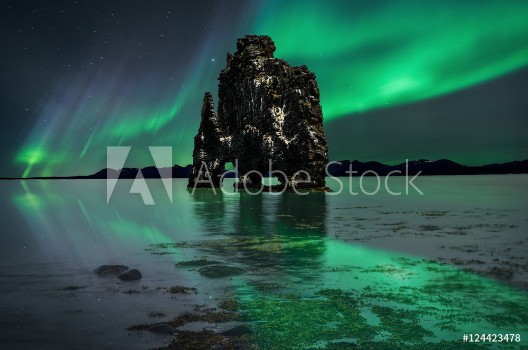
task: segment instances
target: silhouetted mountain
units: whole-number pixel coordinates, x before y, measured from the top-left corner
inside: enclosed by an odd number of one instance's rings
[[[364,174],[367,176],[379,175],[384,176],[394,171],[391,175],[397,176],[406,174],[406,167],[408,167],[407,174],[412,175],[416,174],[421,171],[420,175],[481,175],[504,174],[524,174],[528,173],[528,160],[507,162],[508,163],[497,163],[480,166],[466,166],[447,159],[433,161],[421,159],[395,165],[388,165],[375,161],[364,162],[344,160],[336,162],[331,162],[328,166],[328,172],[331,176],[340,177],[345,177],[349,176],[348,172],[352,165],[353,176],[360,176]],[[34,177],[25,179],[98,179],[117,178],[119,173],[119,179],[132,179],[136,178],[138,172],[138,168],[123,168],[120,173],[114,169],[107,169],[105,168],[91,175],[79,176],[45,177]],[[163,178],[169,177],[176,178],[188,178],[192,169],[192,164],[184,167],[176,165],[171,168],[162,168],[158,169],[153,166],[145,167],[141,169],[142,174],[144,178],[160,178],[160,173]],[[225,178],[232,178],[236,175],[231,172],[225,176]],[[1,179],[21,179],[19,178],[0,178]]]
[[[374,175],[374,172],[380,176],[384,176],[394,171],[393,175],[403,175],[407,174],[412,175],[417,174],[419,171],[421,175],[468,175],[491,174],[515,174],[528,173],[528,160],[511,162],[499,164],[494,164],[479,166],[468,166],[462,165],[450,160],[444,159],[433,161],[421,159],[416,161],[409,161],[409,162],[391,166],[376,162],[365,162],[344,160],[339,162],[335,162],[329,165],[328,170],[329,174],[336,177],[343,176],[349,176],[350,168],[353,171],[352,176],[360,176],[366,172],[365,176]]]
[[[361,162],[356,160],[352,161],[346,160],[341,161],[331,163],[328,167],[328,173],[334,176],[349,176],[349,172],[352,168],[352,176],[360,175],[368,171],[372,171],[378,174],[387,174],[391,171],[393,167],[375,161],[365,162]]]
[[[171,168],[157,168],[153,166],[145,167],[140,170],[144,178],[158,178],[162,177],[165,178],[169,177],[176,178],[188,178],[193,165],[188,165],[183,167],[176,165]],[[91,175],[83,176],[75,176],[70,178],[87,179],[102,179],[113,178],[128,179],[132,179],[136,178],[139,168],[123,168],[120,173],[118,170],[105,168]]]
[[[482,166],[484,173],[496,174],[519,173],[528,173],[528,159],[523,161],[516,161],[505,163],[496,163],[488,165]]]

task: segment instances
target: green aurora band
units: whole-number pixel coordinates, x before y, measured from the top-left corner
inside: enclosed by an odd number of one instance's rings
[[[504,75],[528,65],[528,1],[445,1],[437,3],[410,0],[406,1],[340,1],[326,3],[313,1],[268,2],[248,4],[250,21],[249,31],[270,35],[277,44],[276,57],[288,60],[292,64],[306,64],[317,76],[322,96],[325,122],[372,110],[407,104],[454,92]],[[126,59],[114,66],[102,66],[95,71],[78,73],[76,80],[59,82],[40,112],[40,118],[15,157],[21,177],[74,175],[94,172],[105,166],[106,147],[114,145],[132,145],[134,150],[127,161],[128,167],[152,165],[152,160],[146,149],[150,144],[174,146],[174,162],[183,166],[191,161],[192,141],[198,124],[202,93],[216,89],[216,77],[224,65],[223,60],[210,60],[233,50],[234,37],[248,33],[241,18],[235,34],[217,31],[208,37],[200,52],[196,52],[188,67],[181,67],[179,83],[161,85],[154,71],[139,79],[129,74]]]
[[[373,109],[413,102],[449,93],[481,83],[528,65],[528,1],[450,1],[434,2],[410,0],[406,1],[376,1],[374,5],[369,1],[328,1],[323,5],[316,1],[301,1],[273,2],[273,6],[263,6],[262,13],[256,25],[256,32],[271,35],[277,46],[276,56],[285,59],[294,64],[306,64],[317,76],[322,96],[325,120],[330,120]]]

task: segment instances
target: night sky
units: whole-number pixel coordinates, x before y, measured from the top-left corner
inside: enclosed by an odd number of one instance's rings
[[[331,160],[352,159],[400,163],[407,158],[450,159],[469,165],[527,159],[528,155],[528,39],[528,2],[524,0],[368,1],[313,2],[306,1],[2,1],[0,15],[1,40],[0,71],[1,87],[0,176],[51,176],[93,173],[106,166],[106,146],[129,145],[133,147],[126,166],[153,165],[147,146],[174,146],[173,162],[184,166],[191,162],[193,139],[198,127],[203,93],[210,90],[216,96],[218,74],[225,65],[226,53],[234,51],[237,38],[247,34],[269,34],[278,46],[275,56],[295,65],[305,64],[318,76]]]

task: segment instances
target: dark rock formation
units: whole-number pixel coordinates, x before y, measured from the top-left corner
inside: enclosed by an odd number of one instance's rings
[[[179,268],[188,268],[201,267],[211,265],[219,264],[219,262],[205,259],[197,259],[199,260],[184,261],[176,263],[175,266]]]
[[[206,92],[204,98],[201,114],[201,121],[198,133],[195,137],[194,141],[193,162],[193,167],[190,178],[193,182],[197,181],[196,187],[210,187],[209,176],[215,187],[219,187],[220,176],[224,170],[225,161],[221,161],[223,150],[222,144],[224,139],[221,131],[218,125],[218,121],[214,109],[213,98],[210,92]],[[206,174],[206,168],[210,172]],[[200,168],[204,165],[203,169]]]
[[[244,269],[236,267],[221,265],[213,265],[200,268],[198,271],[201,275],[210,278],[220,278],[236,276],[240,275],[246,272]]]
[[[89,286],[81,286],[71,285],[73,286],[68,286],[61,289],[64,291],[74,291],[87,288]]]
[[[129,268],[128,266],[124,265],[102,265],[100,266],[94,270],[94,273],[98,275],[118,275],[128,270]]]
[[[249,35],[237,40],[237,50],[234,55],[227,54],[227,67],[219,75],[218,106],[218,115],[214,110],[213,99],[210,93],[205,94],[201,115],[201,122],[195,141],[193,156],[193,168],[190,176],[189,187],[218,187],[227,162],[232,162],[238,169],[242,181],[251,186],[260,186],[261,178],[256,171],[264,175],[268,173],[271,160],[273,170],[279,170],[285,173],[287,178],[275,173],[280,182],[288,186],[295,182],[310,180],[309,182],[296,184],[298,188],[317,188],[325,186],[325,167],[328,161],[328,151],[326,138],[323,128],[323,122],[319,91],[314,74],[310,72],[306,66],[293,67],[283,60],[272,57],[276,47],[270,37]],[[306,172],[294,175],[299,171]]]
[[[172,335],[174,334],[176,330],[171,326],[167,324],[163,323],[153,325],[146,329],[153,333],[159,334]]]
[[[138,280],[142,278],[142,275],[139,270],[135,269],[131,269],[123,272],[117,276],[120,279],[124,281],[129,281]]]
[[[189,287],[181,286],[177,285],[179,286],[174,286],[169,288],[168,293],[173,294],[197,294],[198,292],[198,290],[197,289],[193,287]]]

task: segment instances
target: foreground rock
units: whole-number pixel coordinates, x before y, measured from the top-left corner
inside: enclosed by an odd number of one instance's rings
[[[216,264],[219,262],[205,259],[199,259],[197,260],[184,261],[176,263],[175,266],[179,268],[180,268],[201,267]]]
[[[248,334],[252,334],[253,332],[250,328],[244,325],[239,325],[225,331],[221,332],[222,335],[229,336],[240,336]]]
[[[260,175],[268,173],[271,160],[273,170],[281,170],[286,176],[276,174],[279,181],[288,188],[295,184],[296,188],[313,188],[320,189],[325,187],[325,167],[328,162],[328,150],[326,137],[323,128],[323,121],[319,90],[314,75],[306,66],[292,67],[286,61],[272,57],[276,47],[270,37],[250,35],[237,40],[237,50],[233,55],[227,54],[227,67],[220,73],[218,92],[219,101],[218,115],[215,111],[211,93],[207,92],[204,97],[199,130],[194,140],[193,167],[188,187],[217,187],[221,185],[221,177],[224,172],[226,162],[232,162],[238,169],[241,183],[252,188],[259,187],[263,181]]]
[[[126,271],[125,271],[118,275],[118,278],[124,281],[129,281],[138,280],[142,278],[142,275],[139,270],[135,269],[130,269]]]
[[[128,270],[129,268],[128,266],[124,265],[102,265],[100,266],[94,270],[94,273],[98,275],[114,275],[116,276]]]
[[[210,278],[222,278],[235,276],[240,275],[246,272],[245,270],[241,268],[222,265],[212,265],[203,267],[198,270],[201,275]]]
[[[197,288],[192,287],[178,286],[174,286],[169,288],[168,292],[172,294],[197,294],[198,292]]]
[[[160,334],[173,335],[175,332],[175,328],[174,328],[167,324],[161,323],[157,324],[156,324],[147,328],[148,331],[153,333]]]
[[[61,289],[64,291],[74,291],[87,288],[87,286],[81,286],[71,285],[73,286],[68,286]]]

